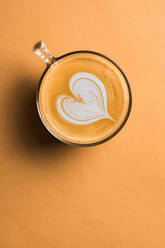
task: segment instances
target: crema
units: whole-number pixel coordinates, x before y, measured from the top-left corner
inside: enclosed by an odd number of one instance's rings
[[[126,120],[130,107],[130,93],[128,83],[125,76],[117,66],[110,60],[105,57],[95,53],[85,52],[76,52],[64,56],[53,63],[46,72],[42,80],[39,92],[39,109],[44,123],[54,136],[68,143],[74,144],[87,145],[100,143],[105,140],[113,136],[121,127]]]

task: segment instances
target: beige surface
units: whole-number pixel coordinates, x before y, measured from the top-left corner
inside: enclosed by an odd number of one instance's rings
[[[0,188],[0,248],[80,248],[139,248],[143,247],[156,248],[165,248],[165,157],[164,152],[165,134],[164,130],[165,120],[164,43],[165,45],[164,25],[165,19],[164,15],[165,5],[164,1],[145,0],[133,1],[112,0],[92,1],[63,0],[43,1],[14,1],[2,1],[0,12],[1,47],[0,84]],[[33,43],[43,38],[55,56],[74,50],[81,49],[95,50],[107,55],[117,62],[123,69],[131,84],[133,92],[133,107],[131,116],[125,127],[114,139],[98,147],[86,148],[75,148],[55,142],[47,133],[40,123],[36,114],[34,100],[37,83],[45,65],[30,50]]]

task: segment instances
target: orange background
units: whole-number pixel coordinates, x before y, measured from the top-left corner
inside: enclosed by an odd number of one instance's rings
[[[164,29],[165,17],[164,13],[165,5],[164,1],[144,0],[135,1],[109,0],[73,0],[47,1],[39,0],[33,1],[12,0],[1,2],[0,17],[0,26],[1,34],[0,45],[1,49],[0,82],[0,247],[5,248],[116,248],[137,248],[141,247],[158,248],[165,248],[165,158],[164,154],[165,138],[165,113],[164,50],[165,38]],[[35,92],[39,78],[45,67],[44,63],[30,51],[34,43],[43,38],[55,57],[73,50],[86,49],[100,52],[112,58],[125,72],[131,85],[133,96],[133,106],[130,118],[123,130],[114,138],[110,141],[97,147],[85,148],[68,146],[56,141],[49,135],[40,122],[35,109]]]

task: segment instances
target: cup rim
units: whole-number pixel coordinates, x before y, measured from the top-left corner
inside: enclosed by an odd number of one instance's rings
[[[93,51],[87,50],[76,50],[78,51],[74,51],[67,53],[55,58],[52,64],[47,64],[47,66],[40,78],[36,93],[36,100],[37,110],[40,118],[43,124],[48,131],[57,139],[67,144],[72,145],[86,147],[95,146],[104,143],[109,140],[111,139],[118,134],[125,125],[130,115],[131,110],[132,106],[132,94],[131,90],[130,85],[126,76],[122,69],[111,59],[105,55],[104,55],[101,53]],[[57,135],[56,136],[50,128],[49,128],[44,119],[42,116],[39,104],[39,97],[40,89],[42,82],[43,79],[46,73],[51,66],[52,65],[57,61],[61,59],[70,55],[76,54],[78,53],[88,53],[100,56],[106,59],[116,66],[119,71],[120,71],[124,78],[128,89],[129,99],[129,103],[127,112],[124,119],[121,124],[116,131],[109,136],[102,140],[91,143],[85,144],[84,142],[83,144],[81,143],[71,142],[63,139]]]

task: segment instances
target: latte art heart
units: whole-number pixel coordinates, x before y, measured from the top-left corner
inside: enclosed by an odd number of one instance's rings
[[[83,125],[93,123],[99,120],[104,118],[113,120],[113,118],[109,115],[107,105],[107,97],[106,90],[103,83],[93,74],[84,72],[80,72],[72,76],[69,83],[70,90],[74,97],[66,95],[60,95],[57,100],[57,109],[61,116],[66,120],[74,124]]]

